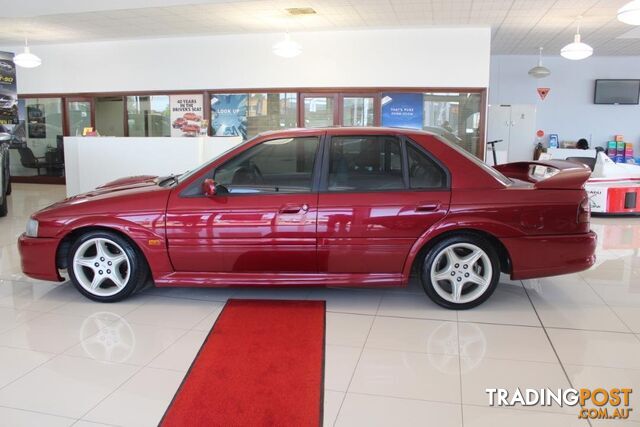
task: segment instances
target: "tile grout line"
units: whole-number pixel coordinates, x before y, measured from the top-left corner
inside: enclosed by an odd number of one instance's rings
[[[530,303],[538,319],[542,326],[542,329],[550,345],[566,378],[571,388],[575,388],[557,351],[548,333],[547,329],[542,321],[536,308],[528,292],[526,287],[522,281],[520,281]],[[592,426],[591,421],[587,419],[588,426]]]
[[[373,317],[371,324],[366,337],[364,341],[359,355],[353,371],[351,375],[350,379],[339,407],[334,420],[333,425],[335,427],[339,417],[341,411],[354,378],[359,365],[372,329],[378,314],[380,307],[382,303],[382,295],[378,302],[374,316],[368,315]]]
[[[640,340],[631,327],[627,324],[613,307],[607,303],[607,302],[597,290],[591,285],[587,279],[580,275],[581,280],[586,283],[589,288],[597,295],[604,304],[632,334],[634,334],[638,340]]]
[[[30,409],[26,409],[9,406],[4,405],[0,405],[0,408],[10,409],[25,412],[37,414],[63,418],[74,422],[70,425],[76,424],[75,423],[80,420],[73,417],[64,416],[56,414],[49,413]]]

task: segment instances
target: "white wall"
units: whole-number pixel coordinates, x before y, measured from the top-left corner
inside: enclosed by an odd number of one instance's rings
[[[592,57],[582,61],[570,61],[557,56],[543,58],[543,65],[551,69],[551,76],[543,79],[535,79],[527,75],[528,70],[537,64],[537,56],[499,56],[491,56],[491,71],[489,97],[489,104],[535,104],[537,108],[537,129],[543,129],[546,134],[558,133],[560,140],[576,140],[583,137],[591,141],[592,146],[602,146],[616,134],[624,134],[626,142],[633,142],[637,153],[640,146],[640,105],[595,105],[593,102],[595,79],[618,78],[640,79],[640,59],[636,57]],[[536,87],[548,87],[552,90],[545,100],[541,101],[536,91]]]
[[[160,175],[179,174],[197,167],[241,143],[241,137],[176,137],[172,138],[160,137],[130,137],[126,138],[110,137],[64,137],[65,169],[67,197],[89,191],[101,185],[119,178],[138,175]]]
[[[171,38],[32,46],[32,52],[42,57],[42,66],[30,70],[19,69],[17,79],[19,93],[51,93],[228,88],[421,86],[444,87],[487,87],[489,82],[490,28],[431,28],[427,29],[376,30],[293,33],[292,38],[303,45],[303,52],[298,58],[286,59],[275,56],[271,50],[272,43],[282,39],[284,34],[257,34],[180,38]],[[19,51],[21,47],[9,46],[0,50]]]

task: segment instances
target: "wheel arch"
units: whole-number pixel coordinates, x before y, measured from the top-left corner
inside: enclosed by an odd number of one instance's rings
[[[99,230],[113,232],[124,238],[135,248],[139,251],[150,270],[151,277],[155,278],[174,271],[169,259],[164,235],[160,235],[138,224],[122,220],[114,221],[97,220],[93,218],[69,224],[56,237],[61,238],[56,251],[56,267],[61,268],[66,268],[67,256],[73,242],[81,235],[89,231]]]
[[[506,247],[498,237],[488,231],[470,227],[460,227],[458,228],[452,228],[442,229],[438,231],[428,231],[416,241],[407,258],[403,271],[403,278],[407,284],[410,276],[410,275],[418,270],[419,262],[425,253],[436,244],[446,238],[457,235],[473,235],[481,237],[491,242],[498,253],[501,273],[511,274],[512,270],[512,264],[511,257]]]
[[[68,267],[67,263],[69,251],[74,242],[81,236],[92,231],[102,231],[114,233],[128,241],[143,257],[148,264],[148,261],[146,255],[135,240],[119,229],[100,225],[87,225],[72,229],[66,233],[58,245],[56,253],[56,266],[60,269],[64,269]]]

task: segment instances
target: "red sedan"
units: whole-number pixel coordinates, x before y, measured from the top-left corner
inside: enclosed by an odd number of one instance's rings
[[[406,286],[413,271],[418,274],[429,297],[446,308],[463,309],[479,305],[493,293],[502,271],[516,280],[576,272],[589,268],[595,261],[596,235],[590,231],[589,203],[583,185],[590,175],[588,168],[569,162],[521,162],[491,168],[455,145],[427,132],[381,128],[339,128],[331,129],[301,129],[264,133],[196,169],[176,177],[134,177],[114,181],[93,191],[66,199],[33,214],[19,242],[23,272],[34,278],[61,281],[60,270],[66,270],[79,291],[93,300],[108,302],[124,299],[151,279],[156,286],[224,287],[231,286]]]

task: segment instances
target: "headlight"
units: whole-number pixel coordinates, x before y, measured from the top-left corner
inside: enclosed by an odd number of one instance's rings
[[[39,225],[37,220],[30,218],[27,223],[26,228],[26,235],[29,237],[38,237],[38,225]]]

